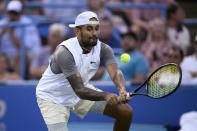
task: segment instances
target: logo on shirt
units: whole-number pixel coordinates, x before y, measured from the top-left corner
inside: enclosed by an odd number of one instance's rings
[[[90,63],[92,64],[97,62],[91,61]]]

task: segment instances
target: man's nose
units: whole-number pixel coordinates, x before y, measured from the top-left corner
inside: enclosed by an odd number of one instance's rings
[[[92,31],[93,35],[97,36],[98,35],[98,31],[96,30],[94,30]]]

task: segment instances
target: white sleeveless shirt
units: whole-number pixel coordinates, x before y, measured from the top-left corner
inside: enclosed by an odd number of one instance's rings
[[[80,98],[76,95],[68,81],[63,73],[58,74],[54,74],[51,70],[50,63],[39,82],[36,89],[36,95],[41,98],[55,103],[65,105],[63,106],[68,106],[72,107],[73,106],[78,102],[79,102]],[[97,45],[92,48],[91,52],[87,54],[83,54],[82,48],[80,46],[77,37],[75,37],[61,43],[59,46],[65,46],[72,54],[74,58],[76,66],[82,78],[84,85],[88,84],[89,81],[94,75],[98,69],[100,62],[100,57],[101,43],[98,39],[97,44]]]

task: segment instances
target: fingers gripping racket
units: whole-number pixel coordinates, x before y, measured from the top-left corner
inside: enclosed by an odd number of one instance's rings
[[[128,93],[127,95],[131,97],[137,95],[142,95],[150,97],[156,99],[165,97],[171,94],[177,90],[180,86],[180,85],[182,78],[182,73],[181,68],[177,65],[173,63],[169,63],[161,66],[157,69],[149,76],[147,80],[132,92]],[[140,89],[144,91],[139,92],[137,92],[141,90]],[[142,88],[145,87],[145,89]]]

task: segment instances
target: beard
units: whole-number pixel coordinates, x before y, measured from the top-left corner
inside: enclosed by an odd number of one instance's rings
[[[90,48],[96,46],[97,44],[98,37],[94,36],[90,37],[86,40],[84,38],[82,33],[81,35],[81,39],[84,47],[86,48]]]
[[[90,40],[88,41],[90,45],[95,46],[96,46],[98,38],[95,36],[94,38],[94,36],[88,39]]]

